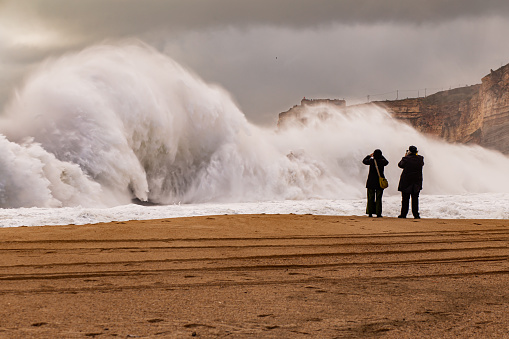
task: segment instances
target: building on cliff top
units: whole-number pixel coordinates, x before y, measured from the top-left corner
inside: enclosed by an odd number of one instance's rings
[[[279,114],[278,122],[277,124],[278,128],[284,128],[288,124],[290,120],[298,124],[304,125],[308,122],[308,118],[305,114],[308,110],[309,107],[318,108],[324,106],[332,105],[337,108],[342,109],[346,109],[346,101],[338,99],[307,99],[304,97],[301,101],[301,105],[295,105],[287,111]],[[317,112],[320,118],[324,120],[328,118],[329,114],[326,110]]]
[[[413,98],[398,100],[376,101],[354,106],[359,107],[374,105],[386,109],[394,118],[404,121],[423,133],[439,137],[449,142],[455,142],[468,144],[473,143],[509,154],[509,64],[485,75],[480,84],[438,92],[425,97]],[[289,110],[279,114],[278,128],[286,128],[290,122],[301,124],[307,124],[308,118],[304,113],[309,106],[319,107],[325,105],[332,105],[336,108],[343,109],[347,108],[346,100],[328,99],[316,99],[312,100],[303,98],[300,105],[295,105]],[[321,120],[326,120],[330,114],[327,110],[314,110]]]

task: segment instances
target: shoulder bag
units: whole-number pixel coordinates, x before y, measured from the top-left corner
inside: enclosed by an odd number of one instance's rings
[[[387,179],[380,176],[380,173],[377,164],[376,159],[373,159],[375,164],[376,168],[379,178],[379,184],[382,189],[384,189],[388,187],[389,186],[388,181]]]

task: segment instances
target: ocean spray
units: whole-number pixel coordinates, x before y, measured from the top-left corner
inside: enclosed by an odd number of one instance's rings
[[[261,128],[248,122],[226,91],[217,86],[208,84],[166,56],[143,44],[108,45],[96,46],[44,63],[33,73],[7,106],[0,122],[0,197],[0,207],[57,207],[74,206],[107,207],[130,203],[134,199],[162,204],[185,203],[259,201],[294,199],[343,199],[364,197],[367,168],[361,162],[362,158],[379,147],[391,164],[385,169],[390,185],[386,194],[395,194],[400,171],[396,165],[410,144],[415,144],[425,158],[424,177],[424,194],[460,194],[470,192],[509,192],[509,184],[504,180],[509,158],[499,153],[476,146],[453,145],[424,136],[409,126],[392,118],[383,110],[376,107],[340,110],[332,106],[308,107],[308,124],[278,131]]]

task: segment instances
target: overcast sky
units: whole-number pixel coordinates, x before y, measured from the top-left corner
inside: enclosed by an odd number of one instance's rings
[[[216,0],[0,0],[0,108],[4,106],[10,95],[23,84],[23,79],[44,59],[74,52],[98,43],[120,41],[127,38],[137,38],[165,53],[209,82],[219,84],[231,93],[250,121],[260,124],[274,124],[278,114],[299,103],[302,98],[344,98],[350,104],[366,101],[369,94],[372,100],[396,99],[395,91],[399,89],[399,98],[416,96],[442,89],[479,83],[483,76],[509,62],[509,1],[503,0]]]

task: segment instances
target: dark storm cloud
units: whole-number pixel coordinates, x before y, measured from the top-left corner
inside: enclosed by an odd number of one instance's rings
[[[383,0],[262,0],[251,1],[231,0],[107,0],[30,0],[29,4],[37,14],[62,28],[91,35],[110,34],[131,34],[159,28],[176,29],[202,29],[215,26],[275,25],[295,28],[330,24],[337,22],[348,24],[370,24],[379,22],[408,23],[422,24],[428,22],[438,22],[460,18],[498,15],[505,16],[509,15],[509,1],[503,0]]]

